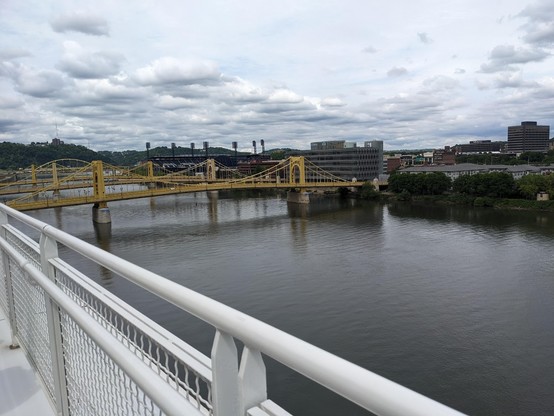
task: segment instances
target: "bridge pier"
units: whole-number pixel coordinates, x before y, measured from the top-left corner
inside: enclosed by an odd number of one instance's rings
[[[102,202],[93,204],[92,213],[92,218],[94,223],[104,224],[111,223],[111,214],[106,202]]]
[[[302,191],[299,192],[295,191],[288,191],[287,194],[287,202],[295,203],[300,204],[309,204],[310,200],[310,192]]]

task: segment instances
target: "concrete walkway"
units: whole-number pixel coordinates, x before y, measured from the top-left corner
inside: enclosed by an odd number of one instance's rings
[[[36,416],[41,415],[50,416],[54,416],[52,405],[46,396],[37,375],[31,367],[22,349],[19,348],[12,350],[8,348],[11,343],[11,339],[8,320],[0,308],[0,416]]]

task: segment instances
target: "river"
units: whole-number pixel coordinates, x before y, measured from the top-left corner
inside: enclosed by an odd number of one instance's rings
[[[111,203],[112,226],[93,227],[90,206],[34,211],[29,214],[154,272],[222,302],[465,413],[473,415],[554,415],[554,258],[552,251],[554,236],[554,215],[546,213],[400,204],[385,205],[353,201],[322,200],[307,206],[291,205],[279,196],[248,198],[226,195],[190,194]],[[69,262],[83,266],[90,277],[208,355],[214,335],[212,328],[164,303],[109,272],[67,254],[63,247],[60,254]],[[364,415],[369,414],[269,359],[267,360],[269,397],[294,415]]]

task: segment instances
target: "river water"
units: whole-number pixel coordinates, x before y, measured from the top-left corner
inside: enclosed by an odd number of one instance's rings
[[[30,212],[31,215],[139,265],[222,302],[465,413],[473,415],[554,415],[554,214],[454,207],[398,205],[331,200],[322,200],[307,206],[291,205],[280,197],[243,198],[229,195],[190,194],[111,203],[112,227],[94,227],[89,206]],[[214,334],[212,329],[106,271],[67,254],[62,247],[61,253],[70,263],[79,264],[95,280],[208,355]],[[294,415],[364,415],[369,414],[269,359],[267,360],[269,397]]]

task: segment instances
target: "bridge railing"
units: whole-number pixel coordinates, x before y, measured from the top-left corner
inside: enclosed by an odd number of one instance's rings
[[[57,413],[61,415],[99,414],[120,414],[143,415],[249,415],[286,416],[287,412],[268,399],[263,355],[267,355],[357,404],[379,415],[456,415],[460,413],[240,312],[117,257],[42,222],[0,204],[0,306],[9,318],[13,345],[23,348],[36,370]],[[60,244],[121,276],[212,325],[215,333],[211,357],[207,357],[92,281],[58,256],[58,248]],[[239,361],[235,340],[241,341],[244,345]],[[38,242],[27,234],[38,234]]]

